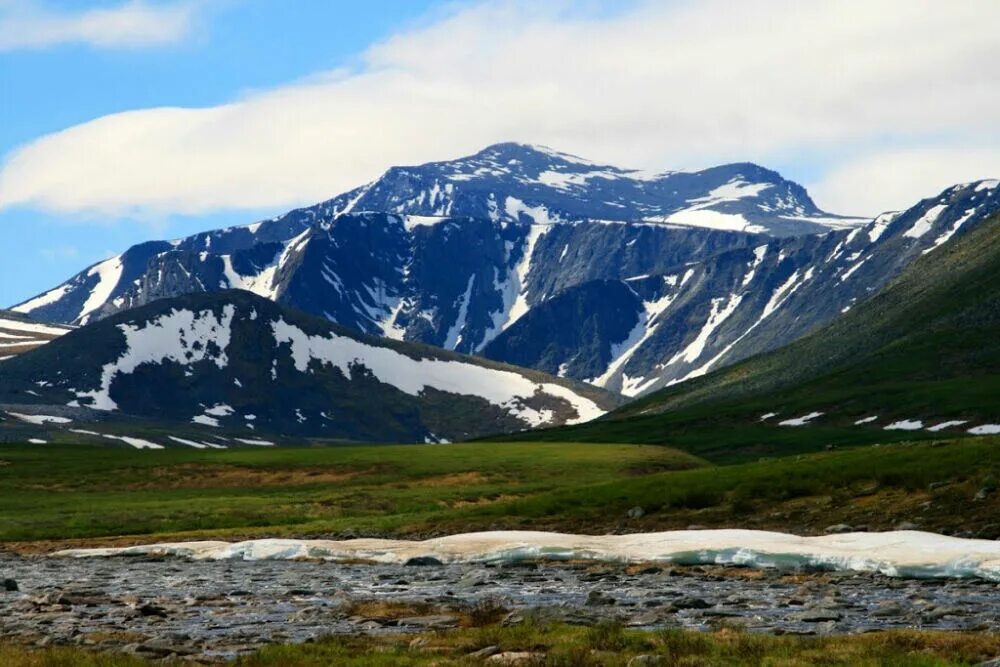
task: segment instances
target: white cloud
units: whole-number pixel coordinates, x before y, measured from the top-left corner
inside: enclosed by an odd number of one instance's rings
[[[164,45],[181,40],[188,35],[192,27],[193,9],[190,4],[156,5],[140,0],[132,0],[111,8],[97,8],[76,12],[48,11],[31,0],[0,0],[0,51],[43,48],[66,44],[84,44],[98,48],[135,48]]]
[[[921,199],[932,197],[951,185],[1000,176],[1000,150],[995,143],[993,147],[960,146],[917,148],[875,153],[832,169],[819,181],[809,186],[810,192],[818,203],[836,211],[851,211],[873,215],[891,209],[905,208]],[[887,207],[887,201],[896,203]]]
[[[907,169],[878,174],[879,190],[856,176],[880,159],[876,146],[946,146],[953,158],[918,183],[959,180],[948,175],[970,144],[976,154],[999,155],[1000,41],[995,38],[1000,6],[995,0],[963,0],[948,4],[930,0],[838,0],[826,2],[708,0],[701,2],[649,3],[607,19],[501,2],[470,7],[371,47],[359,72],[338,71],[206,109],[155,108],[112,115],[41,138],[10,155],[0,175],[0,206],[29,205],[62,212],[157,214],[290,206],[320,200],[377,176],[386,166],[453,157],[502,139],[541,143],[598,160],[645,168],[693,167],[729,160],[772,162],[803,159],[834,175],[820,183],[824,198],[847,212],[908,206],[916,176]],[[832,155],[861,155],[860,162],[829,160]]]

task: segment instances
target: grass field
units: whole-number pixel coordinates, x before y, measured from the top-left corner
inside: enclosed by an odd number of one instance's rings
[[[1000,483],[1000,437],[862,447],[715,467],[688,454],[660,446],[524,443],[366,447],[134,451],[85,447],[18,446],[0,448],[0,542],[67,541],[125,537],[124,541],[216,537],[392,535],[417,537],[475,530],[525,528],[594,533],[684,528],[693,524],[711,527],[757,527],[810,534],[836,522],[886,530],[905,520],[926,529],[999,537]],[[634,505],[646,510],[640,519],[625,518]]]
[[[493,625],[415,637],[390,635],[334,637],[310,644],[291,646],[271,646],[236,662],[241,667],[325,667],[329,665],[367,667],[485,664],[484,659],[467,656],[488,646],[500,651],[532,654],[530,660],[516,664],[558,667],[623,667],[639,655],[650,656],[644,664],[734,667],[761,665],[802,666],[807,665],[881,667],[930,667],[977,664],[1000,654],[1000,636],[984,633],[896,632],[822,638],[785,637],[750,634],[726,630],[709,633],[675,630],[651,631],[627,630],[611,622],[589,628],[530,621],[510,628]],[[0,664],[11,667],[138,667],[151,664],[136,657],[89,652],[78,649],[27,649],[0,646]]]

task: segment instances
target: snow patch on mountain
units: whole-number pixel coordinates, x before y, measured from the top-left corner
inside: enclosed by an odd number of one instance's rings
[[[561,386],[549,383],[536,383],[517,373],[492,369],[459,361],[448,361],[428,358],[416,359],[389,348],[368,345],[344,336],[311,336],[281,319],[271,324],[277,345],[287,344],[297,372],[307,372],[312,362],[335,367],[350,380],[355,368],[365,369],[381,382],[393,386],[407,394],[419,396],[428,388],[459,395],[478,396],[504,409],[532,426],[541,426],[552,422],[552,411],[535,409],[524,403],[537,394],[546,394],[563,399],[578,415],[566,423],[577,423],[595,418],[604,412],[594,403]]]
[[[214,362],[218,368],[224,368],[228,363],[225,351],[229,344],[231,333],[231,324],[236,309],[231,305],[226,305],[220,318],[211,310],[198,312],[187,310],[175,310],[142,325],[122,324],[118,326],[125,339],[124,349],[116,360],[103,366],[99,386],[95,389],[87,391],[76,390],[77,399],[89,399],[89,407],[99,410],[117,410],[117,405],[110,395],[111,386],[116,376],[131,373],[142,364],[161,364],[169,362],[186,365],[206,360]]]

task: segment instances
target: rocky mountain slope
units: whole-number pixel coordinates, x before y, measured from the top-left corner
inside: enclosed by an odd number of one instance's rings
[[[1000,209],[1000,187],[996,180],[957,185],[900,213],[883,214],[865,226],[825,234],[768,240],[756,246],[731,249],[702,260],[679,265],[666,272],[611,281],[584,282],[538,304],[483,349],[484,356],[588,381],[631,397],[692,378],[759,353],[777,349],[830,322],[880,291],[918,257],[940,255],[942,247],[972,230]]]
[[[654,175],[597,164],[539,147],[500,143],[467,158],[413,167],[394,167],[373,183],[320,204],[252,225],[209,232],[170,242],[147,242],[91,267],[56,288],[16,306],[16,311],[54,322],[83,324],[160,299],[193,292],[240,288],[310,312],[365,333],[430,344],[467,353],[479,352],[536,305],[590,281],[624,281],[706,261],[728,251],[753,249],[775,238],[856,226],[860,221],[820,212],[803,188],[753,164],[733,164],[697,172],[670,172]],[[560,353],[560,363],[540,365],[580,380],[601,377],[635,327],[639,305],[598,302],[619,317],[586,355]],[[590,309],[597,293],[592,285],[584,292]]]
[[[193,291],[242,288],[279,301],[301,306],[371,334],[388,327],[409,339],[438,344],[447,343],[447,331],[456,326],[457,302],[466,291],[472,272],[479,276],[471,288],[469,308],[501,328],[533,303],[568,286],[594,278],[623,278],[706,257],[729,248],[746,246],[754,235],[804,234],[858,224],[859,220],[829,215],[819,210],[802,187],[754,164],[732,164],[697,172],[671,172],[653,175],[588,162],[546,149],[516,144],[498,144],[467,158],[413,167],[394,167],[373,183],[317,205],[248,226],[209,232],[170,242],[146,242],[87,269],[57,287],[14,308],[47,321],[82,324],[155,299]],[[400,307],[409,313],[430,311],[417,300],[446,311],[447,320],[408,328],[386,321],[386,312]],[[312,303],[331,286],[344,289],[342,310],[330,303]],[[482,327],[463,336],[466,352],[491,338]],[[344,217],[347,212],[397,215]],[[296,280],[300,269],[313,272]]]
[[[904,439],[1000,434],[1000,280],[1000,211],[995,210],[989,218],[929,252],[923,253],[881,293],[858,305],[826,327],[783,348],[641,398],[591,424],[531,434],[534,439],[688,443],[687,449],[712,457],[788,453],[804,446],[803,434],[812,448],[841,443],[881,442]],[[906,229],[915,234],[926,228],[919,220],[910,220]],[[983,196],[990,188],[969,187]]]
[[[424,346],[374,338],[282,306],[248,292],[222,291],[161,300],[83,327],[42,348],[4,362],[0,403],[43,424],[46,406],[57,406],[58,414],[47,421],[72,427],[75,413],[104,412],[104,419],[150,420],[261,432],[367,441],[434,442],[597,418],[614,402],[603,392],[529,371]]]

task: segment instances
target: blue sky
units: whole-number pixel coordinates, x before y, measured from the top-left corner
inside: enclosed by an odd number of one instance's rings
[[[445,3],[428,0],[379,0],[375,2],[296,0],[293,12],[284,0],[256,0],[252,2],[225,1],[207,4],[195,17],[188,37],[161,47],[103,48],[84,43],[58,44],[0,52],[0,89],[6,102],[0,108],[0,155],[39,137],[114,112],[160,106],[208,106],[221,103],[251,90],[270,88],[317,72],[347,65],[370,43],[432,15]],[[240,224],[282,211],[280,206],[145,218],[52,212],[24,206],[0,211],[0,225],[8,232],[0,263],[0,308],[47,289],[88,265],[151,237],[177,236],[230,224]],[[122,6],[117,0],[102,2],[46,2],[45,8],[55,11],[75,11],[85,4],[90,8]]]
[[[454,1],[242,0],[0,0],[0,222],[5,232],[0,258],[0,306],[9,306],[57,284],[88,265],[140,241],[247,222],[321,200],[376,177],[388,166],[457,157],[498,141],[527,141],[627,167],[658,169],[698,168],[729,161],[756,161],[806,185],[820,206],[837,213],[870,215],[911,205],[953,183],[1000,175],[1000,72],[1000,41],[995,36],[1000,6],[995,0],[919,1],[669,0],[472,0]]]

